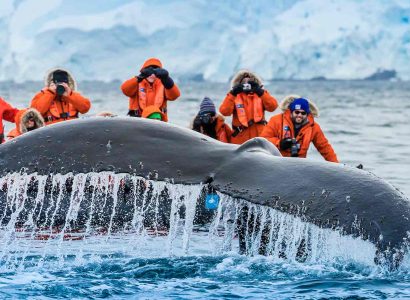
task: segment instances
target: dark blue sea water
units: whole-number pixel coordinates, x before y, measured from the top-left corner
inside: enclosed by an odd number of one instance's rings
[[[89,236],[80,240],[54,239],[32,239],[21,237],[4,228],[0,238],[0,299],[51,299],[58,298],[81,299],[222,299],[399,299],[410,298],[410,259],[407,255],[399,270],[391,272],[373,264],[373,249],[367,244],[348,239],[329,244],[335,246],[330,251],[334,256],[303,263],[276,257],[248,256],[239,255],[236,250],[220,252],[217,244],[206,234],[198,234],[190,237],[191,245],[188,251],[172,251],[165,247],[167,237],[140,236],[136,238],[130,234],[107,236]],[[314,100],[321,110],[319,122],[342,162],[351,165],[363,164],[365,168],[393,184],[406,194],[410,196],[410,128],[408,111],[410,107],[410,82],[319,82],[273,82],[267,85],[270,92],[280,100],[287,94],[299,94]],[[203,96],[210,96],[219,105],[228,89],[228,84],[195,83],[181,83],[182,98],[169,105],[170,121],[186,127],[198,109],[199,101]],[[119,91],[119,83],[105,83],[85,82],[79,84],[80,90],[93,101],[91,114],[107,110],[125,116],[128,101]],[[1,83],[0,95],[20,107],[25,107],[35,92],[41,88],[41,83],[27,83],[23,84]],[[310,159],[318,160],[322,159],[315,149],[311,149]]]

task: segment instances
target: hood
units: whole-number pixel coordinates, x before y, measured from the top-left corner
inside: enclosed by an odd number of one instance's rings
[[[30,108],[28,109],[24,109],[19,111],[16,116],[15,119],[16,127],[18,130],[20,134],[28,132],[28,130],[25,124],[29,118],[33,118],[36,125],[36,128],[44,127],[45,125],[44,119],[40,113],[35,109],[34,108]]]
[[[298,98],[302,98],[302,97],[298,95],[289,95],[285,97],[279,105],[279,107],[282,111],[286,111],[289,107],[290,103],[294,101],[293,100]],[[309,102],[309,106],[311,113],[314,117],[319,117],[319,110],[315,103],[311,101],[311,100],[304,97],[303,98],[305,99]]]
[[[257,75],[249,70],[245,69],[238,71],[233,77],[231,81],[231,88],[241,82],[243,78],[248,77],[253,81],[254,81],[260,85],[263,85],[262,79]]]
[[[162,64],[160,60],[156,58],[150,58],[146,60],[142,66],[140,70],[141,70],[147,67],[152,65],[155,66],[162,68]]]
[[[64,71],[68,73],[68,78],[69,82],[68,84],[73,91],[76,91],[77,89],[77,84],[73,76],[67,69],[57,67],[52,69],[51,69],[47,72],[44,80],[45,86],[49,86],[52,81],[52,76],[53,72],[59,70]]]
[[[160,113],[162,117],[162,121],[168,122],[166,121],[168,121],[167,117],[158,107],[154,105],[149,105],[151,106],[147,106],[143,111],[141,117],[144,118],[148,118],[151,114],[156,113]]]

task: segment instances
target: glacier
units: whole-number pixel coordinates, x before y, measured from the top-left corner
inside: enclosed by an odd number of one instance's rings
[[[262,0],[253,2],[243,0],[213,1],[197,0],[193,1],[127,0],[1,0],[0,5],[0,81],[12,80],[18,82],[41,79],[48,68],[56,66],[63,66],[71,70],[79,80],[122,80],[136,74],[145,59],[152,56],[160,58],[173,77],[182,80],[193,79],[220,82],[227,82],[234,72],[242,68],[249,68],[260,74],[265,80],[280,79],[291,79],[302,80],[318,78],[335,79],[361,79],[374,76],[385,71],[402,80],[410,80],[410,0],[333,0],[329,1],[313,0]]]

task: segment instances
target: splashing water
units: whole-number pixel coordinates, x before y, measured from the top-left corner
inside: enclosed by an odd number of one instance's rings
[[[42,175],[13,173],[0,179],[0,273],[0,297],[16,296],[15,290],[24,289],[23,295],[86,297],[101,297],[151,294],[154,287],[156,296],[165,297],[183,295],[187,287],[190,291],[185,298],[205,295],[216,297],[222,295],[241,296],[227,287],[247,285],[255,280],[264,282],[262,289],[283,298],[294,288],[306,291],[310,295],[318,296],[317,291],[342,279],[366,281],[370,278],[386,284],[390,283],[384,269],[374,264],[375,247],[371,243],[305,222],[300,218],[221,194],[217,210],[206,210],[204,201],[207,185],[184,185],[150,180],[135,176],[102,172],[103,173]],[[409,256],[406,256],[395,278],[400,281],[408,279]],[[286,286],[287,278],[298,278],[296,286]],[[340,295],[349,295],[341,285]],[[246,249],[241,251],[240,236]],[[391,296],[401,296],[396,293],[386,293]],[[248,256],[237,255],[242,251]],[[327,295],[333,295],[330,288]],[[180,291],[174,294],[170,290]]]
[[[0,179],[0,186],[3,193],[0,237],[1,241],[0,256],[3,269],[23,268],[29,256],[41,255],[40,263],[46,261],[49,255],[56,256],[61,263],[72,254],[79,260],[86,254],[105,253],[108,249],[113,250],[113,244],[123,245],[121,251],[161,256],[188,255],[192,253],[214,255],[240,251],[238,236],[244,235],[243,241],[248,255],[266,254],[275,258],[314,263],[334,262],[335,258],[342,260],[352,260],[372,266],[375,251],[375,247],[370,243],[304,222],[300,218],[276,211],[271,208],[260,206],[219,194],[221,201],[216,211],[206,211],[202,202],[204,185],[185,185],[148,180],[141,177],[104,172],[100,173],[55,175],[20,174],[15,172]]]

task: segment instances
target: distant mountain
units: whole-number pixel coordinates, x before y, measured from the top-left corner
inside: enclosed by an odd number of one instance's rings
[[[0,80],[38,80],[52,66],[66,66],[81,80],[93,79],[107,81],[126,78],[138,72],[140,66],[145,59],[152,56],[159,57],[175,78],[185,79],[219,81],[226,82],[239,68],[249,68],[256,71],[265,79],[368,79],[386,69],[397,78],[410,81],[410,0],[328,0],[261,0],[255,1],[233,0],[224,1],[144,0],[133,1],[129,0],[0,0]]]

